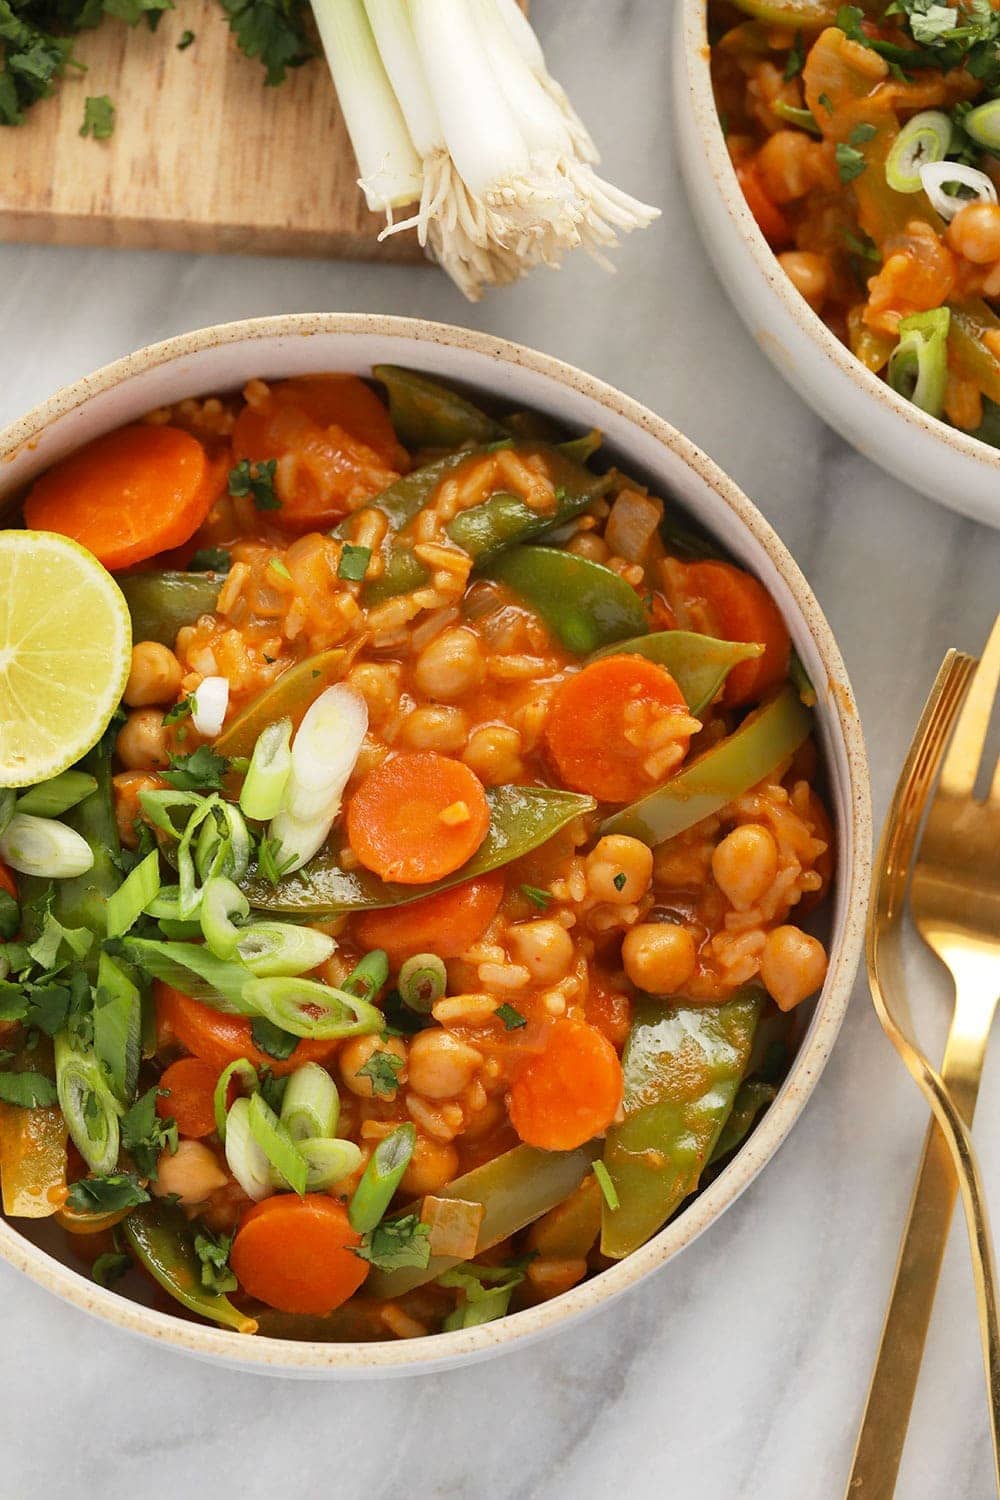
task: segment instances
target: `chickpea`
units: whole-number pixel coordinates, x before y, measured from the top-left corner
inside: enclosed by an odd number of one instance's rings
[[[404,1194],[418,1196],[433,1193],[447,1184],[457,1175],[459,1162],[457,1151],[452,1144],[435,1141],[423,1135],[418,1135],[411,1159],[399,1187]]]
[[[814,145],[803,132],[793,129],[782,129],[769,136],[758,154],[757,163],[767,196],[781,206],[804,196],[814,184],[816,157]]]
[[[407,717],[402,726],[402,739],[412,749],[445,752],[463,749],[467,735],[467,717],[461,709],[439,705],[429,705],[414,709]]]
[[[823,945],[815,938],[792,925],[785,925],[774,929],[767,934],[760,964],[760,976],[766,988],[781,1010],[789,1011],[821,987],[826,976],[827,958]]]
[[[418,1033],[410,1043],[408,1073],[410,1087],[425,1098],[435,1100],[453,1098],[469,1085],[483,1062],[483,1054],[442,1029],[429,1029]]]
[[[166,768],[169,764],[166,732],[163,726],[164,713],[158,709],[150,707],[138,709],[132,712],[119,732],[116,743],[116,752],[126,769],[149,771]]]
[[[213,1151],[201,1141],[184,1139],[179,1142],[175,1154],[166,1149],[160,1153],[157,1165],[159,1174],[150,1187],[155,1196],[177,1194],[182,1204],[193,1205],[201,1203],[215,1191],[225,1186],[228,1180]]]
[[[712,872],[718,885],[736,911],[747,911],[760,900],[774,881],[778,867],[778,848],[768,828],[758,824],[745,824],[734,828],[715,848],[712,855]]]
[[[120,842],[127,848],[136,848],[138,843],[136,824],[142,813],[139,797],[141,791],[161,788],[164,784],[154,775],[140,771],[127,771],[113,776],[114,809]]]
[[[514,958],[529,970],[533,978],[542,983],[551,983],[565,976],[573,960],[573,942],[567,930],[556,920],[536,920],[523,923],[513,928],[509,934]]]
[[[464,627],[454,627],[441,632],[423,650],[418,657],[415,668],[415,682],[420,691],[429,698],[447,701],[456,700],[483,681],[485,668],[478,638],[474,632]]]
[[[377,722],[383,722],[394,712],[399,700],[399,668],[393,665],[382,663],[361,663],[352,668],[346,680],[348,685],[364,699],[372,719]]]
[[[812,251],[785,251],[778,256],[779,263],[798,291],[815,311],[820,310],[827,297],[830,285],[831,270],[827,257]]]
[[[157,641],[142,641],[133,646],[130,672],[123,695],[124,701],[130,708],[170,703],[176,699],[181,687],[183,673],[179,661],[169,648]]]
[[[400,1060],[404,1066],[394,1073],[397,1086],[406,1080],[406,1047],[402,1038],[373,1035],[364,1035],[348,1040],[338,1054],[338,1064],[343,1082],[351,1092],[363,1098],[376,1097],[373,1078],[361,1072],[376,1052],[387,1053]],[[397,1087],[390,1092],[381,1087],[377,1096],[389,1102],[396,1097]]]
[[[648,890],[652,879],[653,863],[652,851],[639,840],[623,835],[610,835],[602,838],[586,858],[585,865],[588,887],[592,895],[600,901],[620,905],[627,905],[638,901]]]
[[[565,550],[574,554],[599,563],[604,563],[609,555],[609,548],[602,537],[591,531],[586,531],[577,533],[567,545]]]
[[[697,956],[693,937],[684,927],[673,923],[643,923],[631,928],[623,940],[622,955],[626,975],[636,987],[652,994],[664,995],[680,991],[694,972]]]
[[[1000,206],[986,203],[970,203],[957,213],[945,232],[945,242],[952,250],[975,264],[988,264],[1000,258]]]
[[[517,783],[525,773],[521,757],[521,737],[518,731],[512,727],[496,725],[486,725],[474,731],[470,738],[462,759],[486,785],[497,785]]]

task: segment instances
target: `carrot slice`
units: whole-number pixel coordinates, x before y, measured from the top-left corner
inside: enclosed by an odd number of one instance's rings
[[[790,223],[777,204],[770,198],[762,182],[756,162],[736,168],[736,174],[748,207],[769,245],[774,249],[783,248],[792,242],[793,236]]]
[[[403,465],[395,452],[396,463],[389,463],[381,452],[329,414],[338,408],[346,420],[357,420],[369,437],[375,436],[383,448],[385,435],[375,432],[370,409],[361,421],[356,409],[361,404],[356,394],[337,404],[332,390],[322,391],[317,381],[303,382],[287,396],[280,384],[240,413],[233,432],[234,458],[260,462],[275,459],[283,461],[279,492],[281,508],[267,513],[267,520],[285,530],[305,531],[327,527],[395,482]]]
[[[504,879],[501,872],[493,872],[402,906],[363,913],[354,923],[355,937],[363,950],[384,949],[394,967],[420,952],[432,951],[444,959],[457,958],[481,938],[496,914],[504,893]]]
[[[135,424],[97,438],[52,468],[35,483],[23,507],[28,528],[58,532],[79,541],[110,570],[121,570],[186,542],[204,521],[218,492],[218,474],[198,440],[177,427]]]
[[[14,899],[18,900],[18,890],[14,874],[4,862],[0,859],[0,888],[6,892]]]
[[[364,1281],[370,1266],[353,1252],[362,1237],[351,1228],[344,1205],[324,1194],[308,1194],[302,1198],[291,1195],[274,1196],[255,1205],[244,1215],[232,1245],[230,1264],[244,1292],[286,1313],[325,1315],[348,1300]]]
[[[375,392],[358,377],[350,374],[322,374],[290,378],[272,387],[272,394],[278,401],[297,406],[321,427],[336,425],[373,450],[386,465],[401,472],[409,467],[409,458],[405,448],[399,443],[386,406]]]
[[[225,1015],[159,981],[153,985],[158,1034],[166,1043],[174,1039],[196,1057],[220,1071],[231,1062],[245,1057],[257,1068],[268,1067],[275,1075],[284,1075],[311,1061],[327,1066],[336,1054],[339,1042],[302,1040],[286,1060],[278,1060],[258,1048],[252,1039],[251,1022],[245,1017]]]
[[[577,1019],[565,1018],[556,1022],[550,1030],[544,1051],[528,1063],[516,1079],[510,1092],[509,1115],[513,1126],[524,1143],[546,1150],[572,1150],[607,1129],[614,1119],[622,1099],[623,1083],[621,1064],[613,1046],[597,1028]]]
[[[671,714],[687,714],[687,702],[669,671],[637,655],[607,657],[591,664],[562,684],[553,699],[546,730],[547,748],[565,784],[607,802],[627,802],[642,796],[663,776],[647,772],[646,765],[659,747],[649,738],[659,721]],[[679,735],[676,742],[684,753],[691,735]]]
[[[406,884],[418,884],[440,879],[456,871],[474,854],[488,832],[490,813],[483,786],[471,770],[462,763],[433,752],[396,755],[367,774],[355,792],[348,809],[347,825],[350,844],[361,863],[384,879]]]
[[[711,633],[727,640],[760,643],[766,648],[763,657],[737,665],[728,676],[722,700],[725,707],[735,707],[758,701],[769,690],[784,681],[788,672],[790,653],[790,638],[782,616],[771,596],[756,578],[731,564],[714,560],[688,564],[684,574],[688,608],[702,611],[705,625]]]
[[[166,1069],[159,1082],[156,1103],[157,1114],[164,1119],[174,1118],[180,1136],[197,1139],[209,1135],[216,1129],[214,1106],[214,1091],[220,1070],[203,1059],[193,1056],[179,1059]]]

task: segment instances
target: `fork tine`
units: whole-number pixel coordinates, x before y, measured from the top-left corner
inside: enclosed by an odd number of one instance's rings
[[[1000,682],[1000,616],[998,616],[982,654],[979,665],[974,675],[942,767],[940,785],[942,790],[957,797],[970,795],[974,788]]]

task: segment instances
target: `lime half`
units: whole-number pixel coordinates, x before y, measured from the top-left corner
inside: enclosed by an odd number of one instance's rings
[[[28,786],[56,775],[75,763],[98,742],[120,701],[130,668],[131,626],[126,600],[115,581],[89,551],[68,538],[49,532],[0,530],[0,787]]]

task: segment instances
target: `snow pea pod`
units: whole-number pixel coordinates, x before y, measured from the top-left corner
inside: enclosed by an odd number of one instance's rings
[[[217,574],[169,571],[140,573],[118,579],[131,614],[134,641],[153,640],[173,648],[179,631],[183,626],[193,624],[202,614],[214,611],[222,581]]]
[[[630,636],[643,635],[648,628],[646,613],[637,592],[617,573],[592,560],[553,548],[521,546],[502,554],[485,570],[488,576],[502,583],[538,614],[566,649],[577,655],[587,655]]]
[[[222,1294],[213,1292],[202,1284],[200,1264],[194,1249],[192,1234],[184,1215],[179,1209],[160,1202],[144,1204],[134,1209],[124,1221],[122,1227],[129,1245],[142,1265],[173,1298],[190,1311],[242,1334],[253,1334],[258,1330],[256,1320],[241,1312]]]
[[[490,827],[476,854],[462,868],[441,881],[419,886],[389,884],[362,868],[347,871],[341,868],[330,850],[321,851],[306,867],[273,885],[254,873],[241,883],[253,909],[308,917],[402,905],[511,863],[548,841],[571,821],[596,806],[591,797],[553,789],[507,785],[488,789],[486,794],[490,807]]]
[[[733,1151],[744,1141],[760,1112],[774,1100],[777,1091],[774,1086],[757,1079],[747,1079],[740,1086],[735,1098],[732,1110],[721,1131],[709,1160],[710,1164],[714,1164]]]
[[[456,448],[464,444],[486,444],[503,438],[509,434],[504,426],[455,391],[414,370],[390,365],[373,366],[373,376],[384,385],[388,399],[390,416],[399,440],[410,449]]]
[[[772,700],[750,713],[735,732],[696,758],[678,774],[644,798],[608,818],[601,826],[602,834],[628,834],[654,847],[697,823],[748,791],[794,753],[810,733],[813,718],[793,687],[787,684]]]
[[[631,640],[621,641],[596,653],[597,657],[621,654],[637,654],[669,670],[681,691],[692,714],[699,716],[714,700],[731,670],[742,661],[759,658],[764,653],[764,646],[754,643],[734,642],[721,640],[694,632],[675,630],[651,633]]]
[[[360,639],[349,647],[336,647],[307,658],[285,671],[258,696],[220,735],[213,746],[216,753],[227,758],[252,756],[259,735],[268,725],[289,717],[297,728],[311,704],[328,687],[341,680],[350,666],[361,644]]]
[[[582,1183],[600,1147],[594,1142],[570,1152],[548,1152],[522,1144],[436,1190],[437,1196],[484,1204],[485,1212],[479,1230],[476,1255],[510,1237],[568,1198]],[[380,1299],[396,1297],[433,1279],[462,1262],[460,1257],[431,1257],[426,1267],[405,1266],[391,1271],[372,1270],[366,1282],[365,1293]]]
[[[617,1210],[604,1207],[601,1250],[613,1259],[620,1259],[647,1241],[696,1187],[731,1111],[747,1065],[764,995],[758,987],[744,987],[719,1006],[692,1006],[645,998],[637,1007],[623,1055],[625,1119],[608,1130],[603,1158],[620,1200]]]

